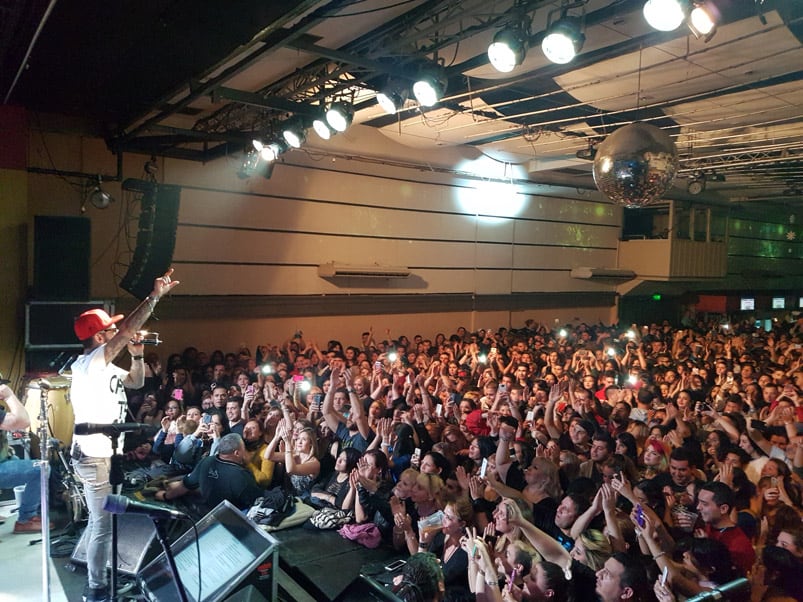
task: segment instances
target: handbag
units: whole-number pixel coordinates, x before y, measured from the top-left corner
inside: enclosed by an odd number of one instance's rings
[[[327,507],[316,510],[310,518],[310,523],[315,527],[319,529],[334,529],[353,521],[353,515],[352,511],[346,511],[336,508]]]

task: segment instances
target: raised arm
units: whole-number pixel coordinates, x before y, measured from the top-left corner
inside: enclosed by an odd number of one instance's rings
[[[555,408],[562,395],[562,387],[557,383],[550,388],[548,400],[545,410],[544,421],[545,426],[550,437],[557,440],[563,433],[563,426],[561,421],[555,421]]]
[[[351,419],[356,424],[361,435],[367,440],[371,440],[372,432],[368,420],[366,412],[361,400],[357,396],[353,386],[353,374],[351,369],[347,368],[343,371],[343,375],[350,401],[351,409]]]
[[[104,351],[106,363],[112,362],[137,334],[152,313],[160,299],[178,285],[179,281],[170,279],[174,271],[171,267],[162,277],[155,279],[151,294],[145,299],[124,319],[118,325],[118,332],[106,345]],[[132,379],[132,385],[136,388],[136,370],[134,363],[142,364],[142,360],[131,364],[135,371],[135,375]],[[137,344],[137,348],[140,352],[134,351],[138,356],[142,355],[142,346]],[[144,379],[144,365],[137,366],[142,372],[142,379]]]
[[[30,419],[25,407],[16,396],[11,388],[8,385],[4,384],[0,386],[0,399],[6,407],[6,413],[0,426],[0,429],[10,431],[27,429],[30,425]]]
[[[322,409],[322,415],[328,427],[333,433],[336,432],[341,421],[341,416],[334,408],[334,393],[338,385],[340,374],[340,368],[335,366],[332,369],[330,376],[330,386],[324,398]]]
[[[538,551],[545,560],[552,562],[563,568],[568,567],[572,561],[568,551],[562,547],[560,543],[528,521],[523,517],[519,508],[512,500],[503,500],[503,504],[507,505],[508,519],[509,523],[519,527],[532,546]]]

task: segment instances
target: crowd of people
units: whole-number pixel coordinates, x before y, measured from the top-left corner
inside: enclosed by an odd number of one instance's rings
[[[153,439],[129,440],[126,452],[130,462],[161,467],[163,479],[150,493],[158,500],[190,502],[203,512],[225,498],[245,510],[268,489],[280,486],[313,507],[339,509],[344,521],[375,524],[385,541],[421,564],[421,553],[435,554],[437,570],[417,571],[438,576],[433,598],[406,573],[398,592],[406,600],[591,600],[660,600],[682,600],[726,588],[730,599],[765,601],[803,600],[803,526],[801,519],[803,460],[803,319],[790,317],[766,332],[751,321],[733,324],[700,321],[677,329],[666,323],[626,328],[579,324],[556,330],[528,321],[522,329],[470,332],[461,327],[432,339],[365,332],[352,347],[333,340],[322,346],[298,333],[282,344],[207,353],[190,348],[161,362],[155,353],[145,355],[144,387],[128,391],[129,419],[159,427]]]

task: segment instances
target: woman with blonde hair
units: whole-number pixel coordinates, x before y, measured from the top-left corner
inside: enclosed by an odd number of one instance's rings
[[[391,507],[393,512],[395,525],[394,534],[394,546],[398,548],[406,547],[411,555],[418,551],[420,534],[418,530],[418,522],[434,514],[443,509],[444,482],[439,476],[425,473],[419,473],[410,489],[409,499],[413,506],[409,513],[397,498],[391,498]]]
[[[563,492],[560,485],[558,468],[553,461],[543,457],[535,457],[530,464],[524,471],[525,487],[521,492],[498,481],[493,471],[487,471],[488,484],[501,495],[514,499],[523,499],[531,505],[533,514],[533,523],[540,528],[547,529],[554,520],[558,505]]]
[[[589,567],[594,571],[600,570],[613,553],[612,545],[603,532],[596,529],[586,529],[575,542],[570,554],[571,558]]]

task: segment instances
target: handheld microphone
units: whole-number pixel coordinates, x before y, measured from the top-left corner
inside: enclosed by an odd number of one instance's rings
[[[177,510],[146,503],[136,501],[121,495],[110,494],[105,497],[103,509],[113,514],[142,514],[147,516],[152,519],[184,519],[189,518],[186,514]]]
[[[158,345],[162,343],[162,341],[159,337],[159,332],[139,331],[138,334],[141,340],[136,340],[136,338],[132,338],[129,342],[133,344],[152,345]]]
[[[141,432],[147,434],[154,434],[158,431],[160,427],[143,423],[113,423],[109,424],[87,423],[79,423],[74,426],[74,434],[82,436],[86,435],[101,434],[109,436],[117,436],[123,433],[134,432]]]

